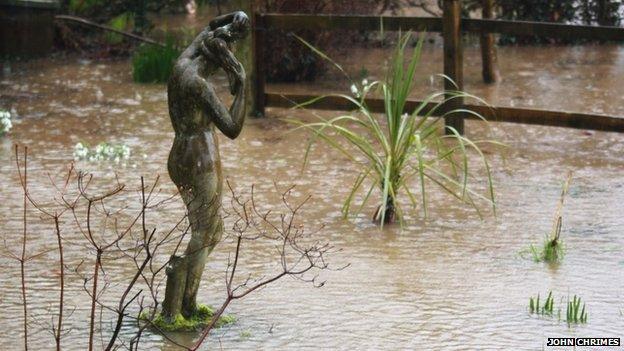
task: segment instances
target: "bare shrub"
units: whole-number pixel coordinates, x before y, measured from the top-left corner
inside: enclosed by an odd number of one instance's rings
[[[291,186],[281,194],[281,211],[259,204],[253,186],[250,193],[244,196],[227,183],[231,194],[229,205],[222,209],[226,225],[224,239],[234,247],[227,261],[225,272],[225,299],[192,345],[184,345],[176,342],[152,323],[160,308],[160,292],[164,286],[166,269],[187,236],[189,228],[186,214],[181,214],[169,228],[163,229],[151,224],[165,214],[174,212],[171,207],[178,203],[177,195],[164,195],[159,187],[159,176],[149,183],[141,176],[139,186],[133,188],[116,180],[112,186],[106,181],[97,181],[93,175],[80,172],[71,164],[60,180],[48,174],[53,195],[51,199],[39,199],[43,194],[31,194],[28,181],[27,148],[21,157],[16,145],[15,156],[24,198],[23,229],[20,250],[13,250],[5,237],[5,254],[20,265],[25,350],[29,345],[28,332],[33,323],[43,324],[45,329],[51,331],[57,350],[62,350],[64,337],[71,333],[84,332],[66,328],[65,319],[72,309],[67,306],[66,291],[77,282],[82,285],[82,291],[88,296],[89,312],[85,323],[89,330],[83,339],[91,351],[98,342],[104,350],[120,349],[139,350],[144,332],[158,333],[182,349],[196,350],[207,341],[210,332],[230,304],[284,277],[292,277],[319,287],[325,283],[319,279],[319,271],[331,269],[326,256],[338,251],[328,243],[318,239],[317,235],[322,227],[310,230],[303,223],[300,212],[310,197],[298,202],[293,201]],[[59,278],[57,287],[59,304],[34,320],[29,314],[30,307],[26,292],[30,288],[26,282],[27,264],[53,250],[58,253]],[[277,254],[272,257],[275,269],[269,272],[244,274],[240,259],[252,242],[269,241],[277,248]],[[28,253],[28,223],[30,210],[38,215],[46,223],[50,223],[55,234],[52,248],[36,253]],[[67,260],[65,249],[68,245],[78,245],[83,256]],[[127,321],[135,322],[136,328],[131,334],[121,333],[122,327],[127,328]],[[134,267],[131,274],[120,274],[120,267]],[[81,279],[67,280],[68,273]],[[78,260],[78,264],[72,265],[67,262]],[[73,231],[79,235],[67,235]]]

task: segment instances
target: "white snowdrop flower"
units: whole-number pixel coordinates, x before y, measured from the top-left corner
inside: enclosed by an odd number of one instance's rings
[[[119,164],[123,160],[128,159],[131,153],[131,150],[129,146],[122,144],[118,144],[100,143],[91,150],[86,146],[81,143],[76,143],[74,151],[74,157],[80,159],[85,159],[90,162],[99,161],[110,161]]]
[[[4,119],[0,120],[0,134],[8,132],[12,127],[12,124],[10,120],[8,119]]]
[[[350,88],[351,92],[353,95],[357,96],[359,95],[359,91],[356,85],[354,84],[352,84]]]
[[[0,110],[0,136],[8,132],[12,127],[11,117],[11,113],[7,111],[4,111]]]
[[[363,86],[367,86],[368,85],[368,81],[366,78],[362,80],[362,84]]]

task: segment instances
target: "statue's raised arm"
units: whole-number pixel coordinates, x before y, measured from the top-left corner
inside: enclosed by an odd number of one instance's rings
[[[249,18],[244,12],[240,11],[236,11],[228,14],[222,15],[213,19],[210,23],[209,26],[211,30],[215,30],[219,27],[229,24],[234,24],[237,26],[246,26],[248,31],[249,27]]]
[[[221,204],[222,180],[218,138],[214,127],[233,140],[241,133],[245,117],[245,69],[232,53],[231,45],[249,33],[249,19],[243,12],[235,12],[215,19],[203,30],[183,52],[177,60],[168,84],[168,98],[169,112],[175,135],[168,161],[169,175],[178,188],[186,206],[191,229],[191,238],[183,255],[173,257],[167,271],[167,283],[162,313],[166,319],[174,319],[179,313],[188,318],[196,311],[196,298],[200,280],[207,257],[220,240],[222,233],[222,223],[219,211]],[[230,93],[235,97],[229,109],[218,97],[210,79],[218,69],[223,69],[228,76]]]

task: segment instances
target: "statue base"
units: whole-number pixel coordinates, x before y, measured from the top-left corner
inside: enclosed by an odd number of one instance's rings
[[[214,309],[206,305],[198,305],[196,312],[189,318],[186,318],[181,314],[176,315],[174,319],[168,321],[159,311],[149,325],[157,328],[162,331],[173,332],[192,332],[201,330],[209,325],[214,315]],[[215,325],[218,328],[235,322],[234,316],[230,315],[221,315]],[[149,318],[149,313],[145,310],[139,317],[139,321],[148,322]]]

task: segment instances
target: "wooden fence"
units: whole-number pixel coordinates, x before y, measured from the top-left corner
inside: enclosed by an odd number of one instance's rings
[[[382,23],[384,29],[389,31],[402,30],[441,32],[443,37],[444,63],[444,74],[453,79],[457,87],[452,86],[450,82],[445,82],[445,90],[463,89],[463,51],[461,37],[462,33],[495,33],[521,36],[528,35],[557,38],[575,39],[624,41],[624,28],[603,26],[570,25],[557,23],[484,19],[468,19],[460,17],[461,8],[459,0],[445,0],[443,6],[443,17],[356,16],[352,15],[255,14],[253,21],[253,47],[255,64],[254,95],[254,108],[257,115],[264,116],[265,107],[291,107],[295,103],[305,102],[315,97],[309,95],[282,93],[266,93],[265,88],[265,72],[262,51],[267,29],[292,30],[304,29],[325,30],[345,29],[350,30],[379,30]],[[460,99],[453,99],[447,109],[453,109],[461,107],[477,112],[489,120],[498,121],[619,132],[624,132],[624,117],[534,109],[503,107],[490,107],[466,104]],[[350,110],[355,107],[345,100],[331,98],[320,100],[309,107],[313,108],[335,110]],[[470,115],[456,115],[446,118],[446,124],[463,133],[464,127],[464,118],[470,118]],[[383,113],[383,101],[373,98],[366,100],[371,108]],[[410,106],[416,106],[420,101],[410,101]]]

